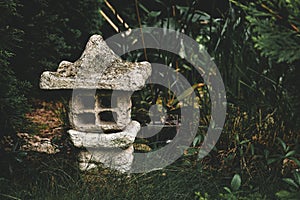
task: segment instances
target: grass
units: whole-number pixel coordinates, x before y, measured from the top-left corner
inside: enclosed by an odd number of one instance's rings
[[[188,169],[181,170],[172,168],[161,171],[152,172],[148,174],[134,174],[129,176],[103,169],[93,173],[80,174],[74,166],[70,166],[64,162],[61,166],[64,161],[56,158],[51,161],[51,167],[42,162],[40,166],[30,166],[35,169],[22,169],[32,178],[25,177],[21,177],[16,180],[1,179],[1,195],[7,195],[22,199],[193,199],[195,191],[204,190],[208,191],[212,189],[216,191],[220,189],[214,182],[212,177],[205,174],[198,173],[194,170]],[[72,173],[65,171],[62,166],[73,168]]]
[[[0,199],[90,199],[100,199],[102,200],[115,199],[193,199],[198,198],[196,194],[209,194],[209,199],[220,199],[220,194],[226,194],[224,187],[230,187],[231,175],[218,170],[211,169],[207,169],[204,163],[192,161],[190,157],[183,157],[164,170],[155,171],[145,174],[121,174],[117,172],[106,169],[99,169],[88,172],[80,172],[77,166],[76,155],[76,149],[73,149],[71,155],[65,152],[61,152],[55,155],[49,155],[30,152],[22,158],[12,160],[13,156],[9,156],[10,159],[1,159],[1,163],[2,169],[0,175]],[[251,185],[242,185],[243,189],[237,194],[241,197],[254,195],[250,193],[255,193],[261,197],[267,195],[272,200],[279,186],[261,182],[257,176],[254,182],[256,187],[251,187]],[[265,194],[259,194],[260,191]],[[213,168],[218,168],[218,165]]]

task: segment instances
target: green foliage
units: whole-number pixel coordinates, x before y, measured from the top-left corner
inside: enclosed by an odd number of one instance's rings
[[[18,78],[29,81],[33,84],[35,93],[37,91],[40,74],[46,70],[55,70],[61,60],[67,60],[74,61],[79,58],[80,55],[88,38],[95,33],[100,33],[99,28],[101,24],[101,19],[98,11],[99,7],[99,1],[94,1],[90,0],[86,1],[78,0],[73,1],[43,0],[38,0],[34,1],[22,1],[21,5],[17,10],[20,17],[12,19],[15,25],[24,32],[23,41],[15,51],[16,56],[12,65],[13,68]]]
[[[220,194],[220,197],[222,197],[226,199],[228,198],[229,199],[237,199],[237,194],[238,196],[239,191],[238,191],[241,186],[241,178],[239,174],[235,174],[232,179],[230,184],[231,186],[230,188],[226,187],[224,187],[224,190],[228,193],[224,195],[225,194]]]
[[[219,198],[223,199],[234,200],[246,200],[251,199],[256,200],[267,199],[266,196],[265,196],[258,192],[257,191],[253,192],[246,192],[241,189],[240,190],[241,184],[241,178],[239,174],[235,174],[232,179],[230,188],[226,187],[224,187],[224,191],[225,189],[226,193],[221,193],[219,194]]]
[[[275,194],[280,199],[289,199],[294,200],[299,199],[300,195],[300,173],[299,171],[295,171],[293,174],[293,178],[284,178],[283,180],[287,185],[289,189],[287,190],[281,190]]]
[[[0,176],[0,197],[1,199],[3,194],[22,199],[40,199],[41,195],[45,199],[104,199],[137,199],[192,199],[194,196],[194,192],[198,189],[210,191],[218,190],[214,183],[215,181],[213,176],[209,176],[197,173],[197,171],[189,167],[183,168],[174,166],[163,171],[158,171],[145,174],[131,174],[130,176],[105,169],[100,169],[88,172],[79,172],[76,154],[67,155],[62,153],[52,155],[29,153],[31,160],[24,159],[24,162],[15,162],[11,168],[15,172],[12,178],[1,169]],[[3,160],[0,160],[0,166],[3,166]]]
[[[8,60],[11,55],[6,51],[0,51],[0,61],[1,65],[0,74],[0,92],[1,90],[0,97],[0,135],[9,134],[13,132],[21,129],[23,124],[25,121],[24,115],[29,109],[26,103],[27,101],[24,95],[24,89],[28,89],[28,83],[18,81],[11,70],[9,69],[8,64]]]
[[[299,17],[300,13],[300,2],[296,0],[278,0],[272,1],[260,0],[249,4],[249,5],[243,7],[247,13],[247,19],[250,23],[254,32],[252,37],[255,43],[255,47],[261,51],[262,55],[266,56],[278,62],[292,63],[300,59],[300,50],[298,47],[300,44],[300,29],[300,21]]]
[[[0,4],[0,36],[1,34],[0,43],[0,99],[0,136],[10,134],[22,128],[22,126],[25,120],[24,115],[29,109],[26,98],[24,95],[28,89],[30,85],[26,82],[22,82],[17,79],[13,71],[10,66],[10,62],[11,62],[15,55],[13,49],[17,46],[20,41],[22,41],[21,37],[23,32],[10,24],[10,17],[18,17],[17,9],[19,6],[17,1],[7,1],[6,3],[2,2]]]
[[[287,123],[287,126],[299,129],[300,119],[300,115],[299,110],[300,106],[299,99],[299,81],[298,77],[300,73],[299,67],[300,57],[300,51],[299,47],[300,43],[300,17],[300,1],[278,0],[270,1],[260,0],[254,2],[242,4],[236,1],[232,1],[246,12],[246,18],[250,25],[251,37],[254,43],[254,47],[259,50],[260,54],[268,58],[269,67],[265,70],[263,75],[266,75],[274,81],[274,87],[277,90],[273,92],[276,96],[277,101],[281,101],[285,102],[285,105],[279,105],[282,110],[278,111],[282,114],[288,109],[289,116],[281,116],[297,123],[291,124]],[[275,73],[281,72],[273,77],[268,76]]]
[[[240,188],[241,184],[241,178],[239,174],[235,174],[233,178],[232,179],[231,183],[231,187],[233,191],[236,191]]]
[[[297,152],[297,150],[291,148],[291,146],[287,145],[284,141],[277,137],[278,145],[276,145],[278,150],[277,152],[272,154],[273,155],[268,155],[271,153],[267,150],[265,150],[265,156],[267,160],[267,164],[270,165],[273,163],[275,163],[280,166],[280,164],[285,160],[283,159],[288,159],[293,160],[299,167],[300,165],[300,163],[298,159],[296,159],[300,156],[300,152]]]
[[[195,192],[195,197],[196,195],[197,199],[202,200],[208,200],[209,198],[209,197],[208,193],[204,193],[204,196],[201,196],[203,195],[199,192]]]

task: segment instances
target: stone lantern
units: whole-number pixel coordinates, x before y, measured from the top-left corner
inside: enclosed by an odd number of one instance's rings
[[[140,128],[140,124],[136,121],[131,120],[131,93],[143,88],[147,79],[151,74],[151,65],[147,62],[137,62],[135,63],[124,61],[111,50],[100,35],[93,35],[89,40],[84,51],[79,59],[73,63],[66,61],[61,62],[56,72],[51,72],[47,71],[42,73],[40,81],[40,88],[49,90],[60,89],[70,89],[74,91],[70,103],[70,111],[69,116],[72,129],[67,131],[76,147],[85,148],[89,151],[80,152],[79,161],[81,170],[87,170],[98,166],[99,164],[108,167],[124,172],[129,171],[133,160],[133,148],[132,144]]]

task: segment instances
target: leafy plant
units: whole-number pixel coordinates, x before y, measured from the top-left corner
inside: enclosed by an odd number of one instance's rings
[[[14,26],[10,25],[12,17],[18,18],[18,14],[17,10],[20,6],[17,1],[8,1],[5,3],[0,3],[0,10],[1,14],[0,21],[0,65],[0,109],[0,136],[12,134],[17,131],[23,128],[26,121],[24,114],[28,111],[30,107],[27,103],[27,98],[25,97],[26,91],[27,93],[31,85],[25,81],[21,81],[17,79],[14,72],[11,68],[11,63],[15,55],[15,49],[22,40],[23,31]]]
[[[284,165],[284,161],[286,160],[290,160],[296,164],[298,166],[300,166],[300,163],[298,159],[299,155],[299,151],[298,153],[297,150],[291,148],[291,146],[287,145],[282,139],[278,138],[277,139],[279,147],[279,153],[275,153],[271,155],[270,156],[270,152],[267,150],[265,150],[265,157],[267,160],[267,164],[272,167],[272,163],[274,165],[273,168],[277,168],[277,172],[279,172],[281,169],[281,173],[285,172],[283,171],[285,166]],[[290,170],[289,168],[288,170]]]
[[[241,178],[239,174],[235,174],[232,179],[231,182],[230,188],[226,187],[224,187],[224,188],[227,193],[220,193],[219,196],[221,199],[236,200],[244,200],[251,199],[256,200],[265,199],[267,198],[256,191],[254,192],[246,192],[240,189],[241,185]]]
[[[300,173],[299,171],[295,171],[293,174],[293,178],[283,178],[283,180],[288,186],[289,187],[288,190],[281,190],[275,194],[280,199],[287,199],[294,200],[299,199],[300,195]]]
[[[299,70],[300,52],[298,47],[300,43],[300,22],[299,18],[300,8],[300,1],[278,0],[270,1],[262,0],[242,3],[237,1],[232,0],[230,1],[242,8],[246,13],[246,18],[249,23],[251,32],[252,33],[251,38],[254,43],[254,47],[260,51],[261,55],[267,57],[268,61],[271,65],[267,72],[268,74],[281,71],[281,73],[276,75],[277,82],[276,86],[277,90],[276,98],[281,99],[286,103],[278,106],[285,109],[279,111],[283,119],[288,118],[286,121],[288,127],[299,128],[300,113],[299,112],[299,101],[294,99],[299,99],[299,91],[297,85],[299,85],[299,81],[297,77],[299,76]],[[288,110],[289,115],[285,117],[284,112]],[[290,124],[289,121],[296,121],[297,123]]]
[[[224,187],[224,191],[225,189],[227,193],[227,195],[222,195],[222,194],[219,196],[223,197],[227,197],[225,198],[231,197],[233,199],[237,199],[236,195],[238,194],[238,191],[241,186],[241,178],[239,174],[235,174],[232,179],[231,182],[230,188],[226,187]]]
[[[202,194],[199,192],[195,192],[195,197],[199,200],[208,200],[209,198],[209,197],[208,193],[204,193],[203,197]]]

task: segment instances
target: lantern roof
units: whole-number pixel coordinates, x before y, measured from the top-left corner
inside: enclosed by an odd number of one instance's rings
[[[130,62],[122,60],[120,57],[113,52],[100,35],[92,35],[90,38],[80,58],[73,63],[68,61],[63,61],[60,63],[56,72],[46,71],[42,73],[40,80],[40,88],[52,90],[57,89],[105,89],[114,90],[135,91],[140,89],[144,86],[147,79],[151,74],[151,64],[148,62]]]

